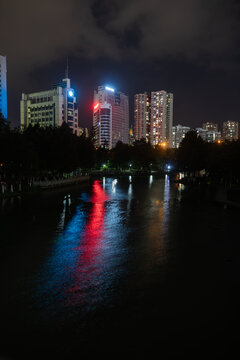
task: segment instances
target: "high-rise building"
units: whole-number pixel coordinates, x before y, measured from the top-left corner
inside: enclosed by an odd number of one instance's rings
[[[129,143],[129,105],[128,96],[121,92],[116,91],[112,87],[106,86],[99,86],[97,90],[98,91],[94,91],[94,102],[93,121],[93,125],[95,129],[95,136],[99,136],[100,132],[96,130],[96,117],[101,115],[100,114],[101,109],[105,109],[106,112],[111,113],[111,119],[101,124],[101,128],[102,134],[107,134],[109,130],[109,126],[107,124],[111,124],[111,142],[109,139],[108,146],[114,148],[118,141],[122,141],[124,143]],[[104,140],[105,144],[100,142],[103,137],[96,138],[97,146],[104,146],[106,143],[105,138]],[[108,128],[104,129],[104,123]],[[99,111],[96,106],[99,104]],[[110,105],[108,109],[106,104]],[[104,103],[104,108],[101,107]],[[95,114],[99,112],[99,115]]]
[[[227,122],[223,122],[223,139],[226,140],[232,141],[233,140],[237,140],[239,136],[238,135],[238,122],[232,121],[225,121]]]
[[[112,148],[112,105],[106,102],[102,102],[104,103],[98,103],[94,105],[93,118],[93,122],[95,138],[95,146],[98,147],[104,147],[110,149]]]
[[[134,138],[135,140],[146,139],[146,141],[149,141],[150,131],[150,100],[148,95],[145,91],[144,93],[134,95]]]
[[[203,123],[202,127],[204,130],[218,132],[218,125],[215,123],[209,122],[205,122],[207,123]]]
[[[72,130],[74,134],[79,135],[78,116],[78,109],[74,89],[70,85],[70,80],[67,76],[60,84],[56,85],[53,89],[29,94],[22,94],[22,98],[20,102],[20,113],[21,127],[22,129],[26,128],[29,124],[33,125],[38,124],[42,127],[53,126],[61,126],[63,122],[67,123]]]
[[[206,141],[209,142],[214,142],[220,140],[221,140],[221,132],[215,131],[207,131],[206,136]]]
[[[173,112],[173,94],[162,90],[160,91],[151,92],[151,125],[150,134],[151,144],[154,145],[160,144],[166,142],[170,147],[172,143],[172,134]]]
[[[190,131],[190,127],[179,125],[177,125],[172,127],[172,147],[174,148],[178,148],[182,140],[184,139],[187,132]]]
[[[6,120],[7,118],[7,73],[6,56],[1,56],[0,54],[0,112],[3,116]]]

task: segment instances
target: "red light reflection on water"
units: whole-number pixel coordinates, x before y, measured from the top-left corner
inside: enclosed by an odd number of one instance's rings
[[[108,198],[101,185],[100,181],[97,180],[93,182],[92,196],[90,200],[93,204],[93,207],[90,213],[87,221],[85,230],[81,238],[79,246],[74,250],[79,252],[76,266],[74,270],[73,279],[71,288],[67,290],[68,300],[68,305],[71,306],[82,303],[85,297],[89,300],[89,292],[92,292],[93,300],[94,302],[94,297],[98,298],[98,291],[97,289],[101,282],[102,262],[101,252],[104,228],[105,202]]]

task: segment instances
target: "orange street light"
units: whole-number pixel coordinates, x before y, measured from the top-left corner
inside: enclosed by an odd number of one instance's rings
[[[166,148],[167,147],[167,143],[166,142],[162,142],[161,144],[160,142],[160,146],[163,148]]]

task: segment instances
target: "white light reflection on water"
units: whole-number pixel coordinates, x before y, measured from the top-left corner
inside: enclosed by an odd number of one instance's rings
[[[165,177],[164,190],[164,223],[166,223],[168,221],[169,211],[170,192],[170,180],[168,175],[166,173]]]
[[[149,180],[149,188],[151,188],[153,181],[153,175],[150,175]]]
[[[132,185],[130,182],[128,189],[128,198],[127,209],[128,215],[130,210],[132,198]]]
[[[116,191],[117,179],[114,179],[112,182],[112,193],[116,193]]]

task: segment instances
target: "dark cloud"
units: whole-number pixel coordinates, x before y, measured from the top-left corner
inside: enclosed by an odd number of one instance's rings
[[[239,38],[239,5],[237,1],[231,0],[113,0],[0,0],[0,53],[8,55],[9,102],[18,108],[20,92],[38,90],[37,84],[48,87],[48,82],[55,70],[56,81],[59,76],[57,72],[64,63],[68,54],[79,67],[74,72],[75,79],[81,75],[85,82],[94,86],[103,78],[110,79],[110,74],[114,79],[114,73],[128,74],[125,81],[129,81],[130,92],[141,90],[146,86],[154,88],[169,88],[173,91],[183,85],[165,76],[174,69],[175,79],[179,78],[176,69],[184,72],[185,84],[189,80],[188,67],[194,68],[190,83],[195,76],[197,82],[203,66],[206,70],[204,74],[207,80],[209,70],[237,75],[240,73],[238,64],[239,54],[238,46]],[[38,76],[46,71],[46,84]],[[207,81],[200,87],[207,85]],[[84,64],[84,70],[80,64]],[[225,80],[229,87],[229,81]]]
[[[16,66],[20,68],[30,69],[57,59],[69,53],[88,58],[109,57],[115,59],[130,56],[134,56],[162,58],[168,56],[174,57],[179,56],[191,59],[203,58],[207,60],[213,57],[217,59],[222,56],[228,57],[236,44],[239,6],[233,1],[215,0],[206,1],[198,0],[124,0],[120,1],[112,0],[67,0],[44,0],[40,1],[26,0],[19,1],[7,0],[2,0],[0,16],[0,36],[1,52],[7,53],[10,58],[14,58]]]

